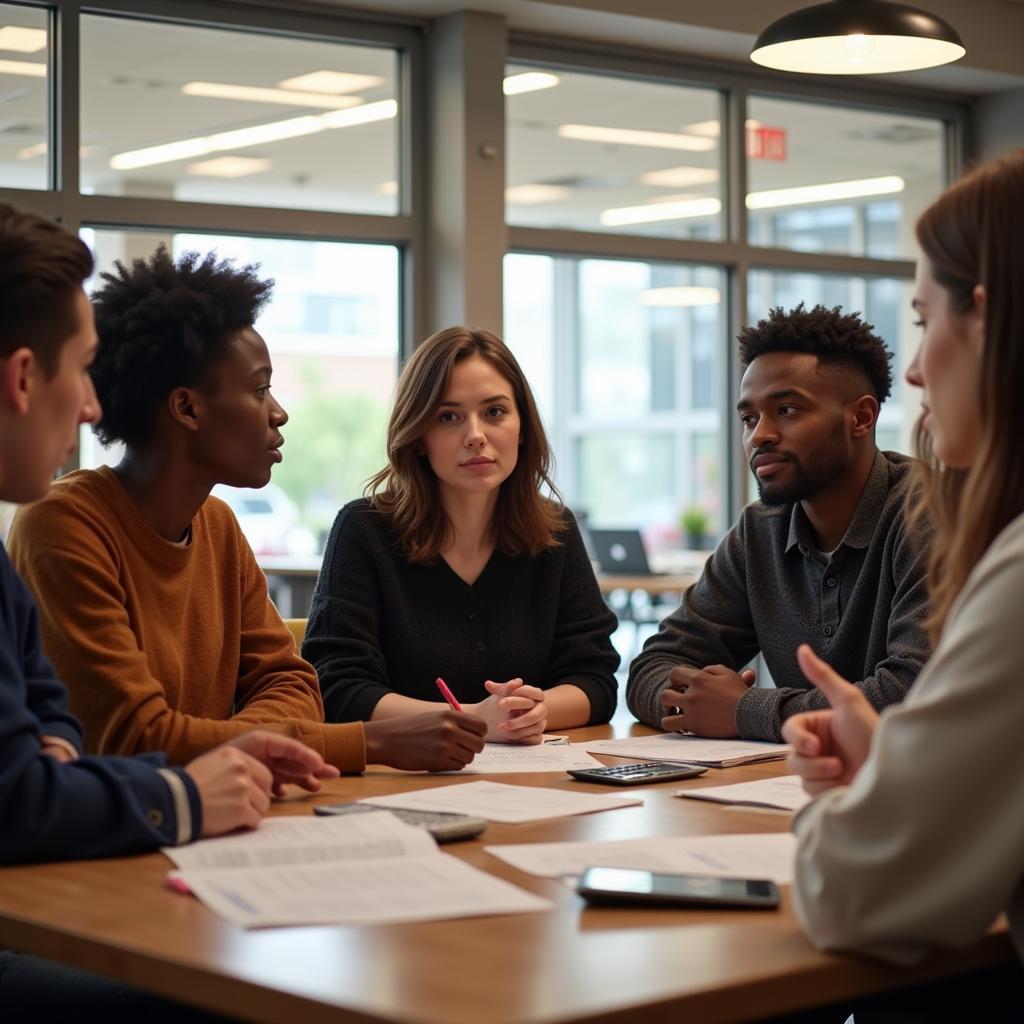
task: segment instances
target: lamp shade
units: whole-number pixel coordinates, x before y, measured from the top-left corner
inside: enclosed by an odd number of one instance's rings
[[[751,60],[760,65],[779,70],[816,74],[874,74],[916,70],[952,62],[963,56],[966,51],[956,31],[945,21],[920,9],[884,0],[831,0],[786,15],[768,26],[759,36],[751,53]]]

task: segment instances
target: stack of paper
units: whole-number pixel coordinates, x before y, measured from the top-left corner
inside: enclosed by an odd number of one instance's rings
[[[488,853],[525,872],[543,877],[574,878],[591,866],[634,868],[662,872],[742,878],[770,878],[779,883],[792,882],[796,843],[794,835],[784,832],[769,834],[737,834],[599,841],[489,846],[485,848]]]
[[[243,927],[329,923],[374,924],[548,910],[552,904],[441,852],[425,829],[410,826],[383,811],[379,813],[320,818],[288,817],[267,819],[257,831],[203,841],[162,851],[181,869],[171,876],[226,920]]]
[[[739,804],[797,811],[812,799],[802,788],[802,781],[799,776],[794,775],[721,786],[696,789],[683,789],[674,791],[673,796],[732,804]]]
[[[681,733],[665,734],[615,740],[597,740],[584,745],[589,752],[609,755],[703,765],[710,767],[725,767],[784,758],[789,751],[788,745],[754,741],[709,739]]]
[[[477,754],[472,762],[459,771],[437,774],[492,774],[507,773],[566,772],[571,769],[602,767],[600,762],[586,753],[583,745],[549,743],[527,746],[510,744],[488,743],[482,752]]]
[[[471,783],[436,787],[417,791],[365,798],[360,802],[380,807],[461,813],[505,823],[521,823],[614,809],[642,804],[643,799],[634,795],[610,794],[596,794],[530,786],[517,786],[481,781]]]

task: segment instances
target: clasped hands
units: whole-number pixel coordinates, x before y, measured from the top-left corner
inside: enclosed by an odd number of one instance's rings
[[[702,669],[686,666],[678,666],[671,670],[668,677],[669,687],[660,694],[660,702],[667,714],[661,720],[661,727],[667,731],[687,731],[700,736],[720,738],[733,738],[739,735],[735,722],[736,706],[743,695],[755,681],[755,673],[748,669],[738,673],[723,665],[711,665]]]
[[[482,701],[474,705],[464,705],[464,710],[481,718],[487,723],[486,741],[533,745],[541,743],[548,716],[548,709],[544,701],[544,691],[537,687],[525,684],[521,678],[514,678],[503,683],[487,680],[484,685],[490,695]]]

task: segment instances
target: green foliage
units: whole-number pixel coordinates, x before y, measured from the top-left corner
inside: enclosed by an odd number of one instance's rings
[[[698,506],[691,506],[683,510],[680,519],[680,526],[684,533],[694,536],[702,536],[707,533],[710,522],[710,515],[706,510]]]
[[[283,430],[286,441],[281,465],[274,470],[274,480],[299,507],[303,523],[317,532],[329,526],[338,508],[361,495],[365,481],[384,464],[386,427],[389,409],[387,402],[360,393],[326,392],[315,359],[303,362],[301,373],[307,384],[305,399],[289,406],[289,421]]]

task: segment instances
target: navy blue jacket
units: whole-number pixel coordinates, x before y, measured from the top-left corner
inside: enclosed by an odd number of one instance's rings
[[[183,769],[166,769],[164,755],[132,757],[83,757],[66,764],[40,751],[42,736],[60,737],[82,751],[82,728],[68,711],[66,691],[42,651],[36,609],[31,596],[0,543],[0,864],[123,855],[196,838],[201,832],[201,806],[195,784]],[[182,781],[166,778],[169,772]]]

